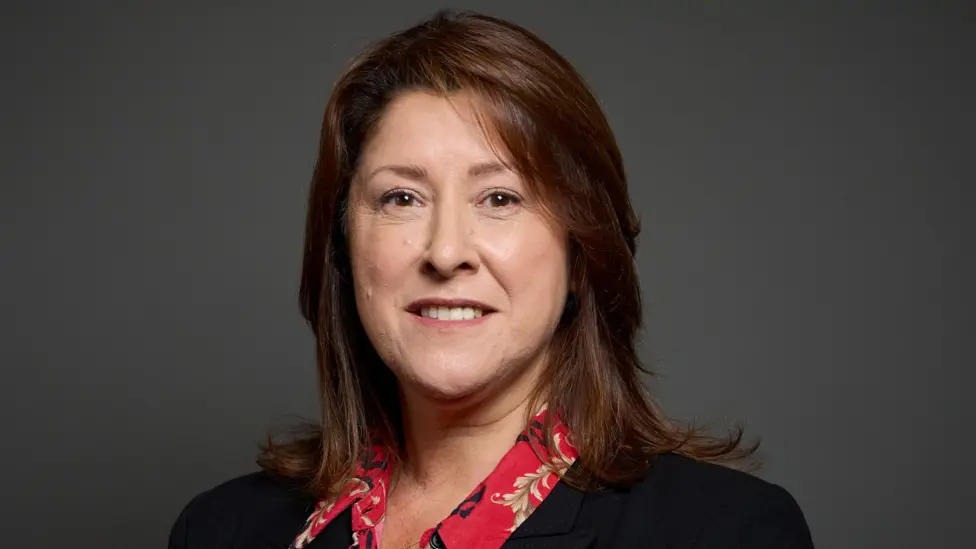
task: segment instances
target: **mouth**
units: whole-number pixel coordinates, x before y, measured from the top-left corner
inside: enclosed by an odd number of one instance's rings
[[[454,300],[427,299],[415,301],[406,310],[424,319],[439,321],[461,321],[479,319],[492,313],[496,310],[480,302],[465,300]]]

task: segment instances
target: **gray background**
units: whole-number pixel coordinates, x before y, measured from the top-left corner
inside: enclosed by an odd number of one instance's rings
[[[579,67],[604,104],[627,161],[632,192],[645,224],[638,254],[648,313],[642,355],[663,374],[652,387],[675,416],[727,424],[739,420],[764,439],[765,477],[790,489],[804,509],[819,547],[957,547],[973,536],[973,482],[968,464],[974,405],[968,397],[973,348],[963,335],[964,317],[971,322],[972,245],[963,226],[973,199],[973,11],[963,4],[853,11],[720,2],[552,4],[490,1],[465,5],[512,19],[539,33]],[[256,440],[285,415],[315,413],[313,346],[296,304],[304,208],[322,110],[336,73],[365,42],[417,21],[441,6],[432,2],[318,2],[278,5],[157,4],[4,4],[0,18],[3,92],[0,361],[2,367],[4,510],[0,517],[5,547],[54,547],[60,538],[82,547],[162,547],[172,520],[191,495],[252,468]]]

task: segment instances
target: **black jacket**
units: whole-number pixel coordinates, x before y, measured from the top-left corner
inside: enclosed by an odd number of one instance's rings
[[[814,547],[802,512],[790,494],[781,488],[747,474],[665,453],[657,458],[643,480],[625,490],[583,493],[559,483],[541,505],[511,536],[502,549],[564,549],[603,548],[682,549],[749,548],[805,549]],[[300,532],[315,503],[315,499],[260,472],[232,480],[195,497],[184,509],[171,530],[169,549],[285,549]],[[352,541],[350,510],[345,511],[309,545],[309,549],[347,549]]]

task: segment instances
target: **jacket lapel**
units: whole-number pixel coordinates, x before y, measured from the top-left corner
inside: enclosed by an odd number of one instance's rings
[[[330,522],[326,527],[310,544],[305,547],[308,549],[346,549],[350,547],[352,543],[353,537],[351,514],[351,509],[347,509]]]
[[[559,482],[548,496],[532,514],[517,528],[503,545],[501,549],[526,549],[530,547],[534,549],[584,549],[595,546],[596,532],[590,529],[577,527],[577,517],[586,495]]]

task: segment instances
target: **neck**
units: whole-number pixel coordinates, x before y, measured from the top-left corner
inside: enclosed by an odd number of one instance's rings
[[[405,391],[402,396],[404,429],[406,449],[398,474],[401,482],[424,491],[437,487],[458,487],[468,490],[487,477],[513,445],[517,437],[524,429],[530,402],[529,394],[507,394],[493,401],[467,405],[444,405]]]

